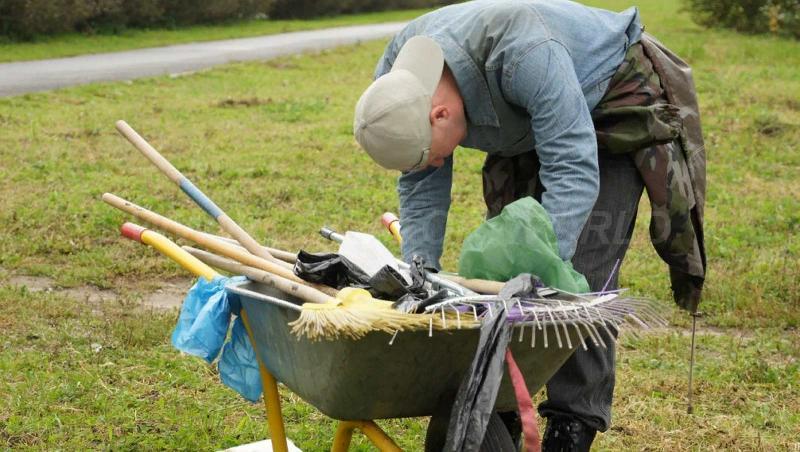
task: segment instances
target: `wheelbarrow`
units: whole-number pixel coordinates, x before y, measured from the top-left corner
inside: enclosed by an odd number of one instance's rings
[[[277,380],[327,416],[340,421],[332,447],[332,451],[345,451],[349,446],[354,428],[361,430],[375,446],[382,450],[399,450],[395,442],[371,420],[378,419],[429,416],[448,411],[464,375],[468,370],[477,347],[480,331],[476,328],[446,330],[401,332],[394,336],[381,332],[373,332],[360,339],[345,339],[314,341],[293,335],[288,324],[298,318],[301,301],[276,289],[250,281],[228,284],[227,290],[240,296],[250,337],[258,358],[264,383],[269,430],[274,450],[285,450],[286,442],[276,388],[269,388]],[[511,345],[512,351],[530,392],[536,393],[568,358],[575,349],[551,343],[549,347],[544,347],[546,330],[535,329],[524,323],[516,326]],[[502,380],[495,406],[496,411],[515,411],[517,404],[507,373]],[[582,340],[573,329],[569,343],[579,344]]]

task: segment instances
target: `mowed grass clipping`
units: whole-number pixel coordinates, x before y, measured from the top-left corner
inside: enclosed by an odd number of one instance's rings
[[[177,78],[161,77],[125,83],[98,84],[0,100],[0,330],[0,447],[27,449],[217,449],[265,438],[263,406],[248,404],[218,382],[216,372],[195,358],[179,355],[168,343],[177,314],[141,309],[141,293],[187,273],[153,251],[118,237],[117,227],[129,218],[98,200],[106,190],[196,228],[221,234],[219,228],[115,131],[114,120],[125,119],[263,244],[289,250],[333,250],[316,232],[321,225],[373,233],[396,251],[377,219],[386,210],[396,211],[395,174],[377,168],[352,140],[352,110],[385,43],[376,42],[309,55],[227,66]],[[618,348],[618,373],[613,428],[596,439],[597,450],[791,450],[799,447],[800,427],[800,180],[800,44],[794,41],[699,29],[673,7],[653,0],[639,3],[648,30],[695,67],[708,152],[706,237],[709,266],[695,371],[695,415],[685,415],[689,343],[687,315],[675,312],[673,328],[638,338],[626,335]],[[459,149],[443,265],[455,270],[461,242],[483,219],[480,183],[481,152]],[[622,285],[671,305],[666,268],[649,245],[646,197],[641,204],[635,239],[622,270]],[[328,450],[336,425],[286,390],[282,393],[288,434],[303,450]],[[35,293],[8,285],[12,274],[49,276],[65,287],[90,285],[119,291],[116,302],[88,303],[53,292]],[[379,421],[406,450],[422,450],[426,419]],[[619,1],[595,4],[619,11],[627,5]],[[354,450],[372,450],[360,436]]]

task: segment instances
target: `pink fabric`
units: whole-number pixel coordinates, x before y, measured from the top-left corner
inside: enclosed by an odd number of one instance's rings
[[[522,426],[525,450],[528,452],[541,452],[541,444],[536,417],[536,411],[533,405],[532,398],[528,390],[521,372],[518,367],[514,359],[510,348],[507,348],[505,354],[506,363],[514,392],[517,400],[520,419]]]

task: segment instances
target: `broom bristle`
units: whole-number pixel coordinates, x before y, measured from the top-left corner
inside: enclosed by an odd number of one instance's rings
[[[298,336],[304,336],[314,341],[322,339],[336,339],[342,336],[353,339],[357,339],[362,337],[373,329],[370,323],[361,318],[357,313],[347,309],[338,304],[314,304],[306,303],[303,308],[298,319],[288,324],[292,327],[292,333]]]
[[[438,330],[460,327],[469,327],[479,323],[465,319],[457,325],[455,321],[448,324],[438,315],[426,314],[410,314],[394,310],[389,302],[374,299],[368,294],[343,289],[338,302],[325,304],[304,304],[298,319],[290,323],[292,333],[300,337],[304,336],[313,341],[325,339],[334,340],[343,337],[354,339],[359,339],[370,332],[379,331],[391,334],[401,331],[428,329],[432,327]]]

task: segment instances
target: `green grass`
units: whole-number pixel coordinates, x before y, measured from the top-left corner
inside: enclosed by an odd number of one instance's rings
[[[126,83],[97,84],[0,100],[0,267],[3,279],[12,274],[52,276],[61,286],[91,285],[120,290],[120,302],[97,304],[71,300],[58,293],[34,293],[10,287],[0,278],[0,393],[0,447],[28,449],[215,449],[264,438],[262,407],[245,403],[219,383],[214,370],[169,348],[168,337],[176,315],[138,309],[142,291],[185,272],[147,248],[119,239],[116,228],[129,218],[98,201],[107,190],[194,227],[217,233],[219,229],[114,131],[113,122],[124,117],[260,241],[284,249],[331,250],[315,233],[321,225],[372,232],[394,248],[376,220],[384,210],[397,211],[393,174],[379,169],[356,147],[351,135],[352,107],[366,85],[384,43],[378,42],[262,63],[234,64],[179,78],[158,77]],[[688,355],[687,316],[675,313],[675,328],[638,339],[625,337],[619,351],[614,427],[596,440],[597,450],[792,450],[800,447],[800,208],[800,72],[800,44],[796,41],[702,30],[668,4],[652,0],[639,2],[649,30],[694,66],[708,150],[707,248],[709,263],[696,371],[695,415],[684,414]],[[480,152],[459,149],[444,264],[455,269],[460,241],[481,222]],[[622,285],[670,305],[667,272],[647,239],[647,200],[643,201],[634,242],[622,271]],[[329,448],[334,424],[288,392],[282,393],[289,436],[307,451]],[[426,420],[380,422],[405,449],[420,450]],[[610,1],[596,4],[619,10],[626,5]],[[362,440],[356,450],[370,450]]]
[[[113,34],[92,34],[72,33],[49,37],[43,36],[32,42],[12,42],[0,36],[0,63],[18,61],[66,57],[84,54],[100,53],[205,41],[241,38],[297,31],[312,30],[324,28],[409,20],[429,10],[427,9],[391,11],[346,15],[308,20],[266,20],[256,19],[216,25],[208,25],[184,27],[173,29],[129,29]]]

